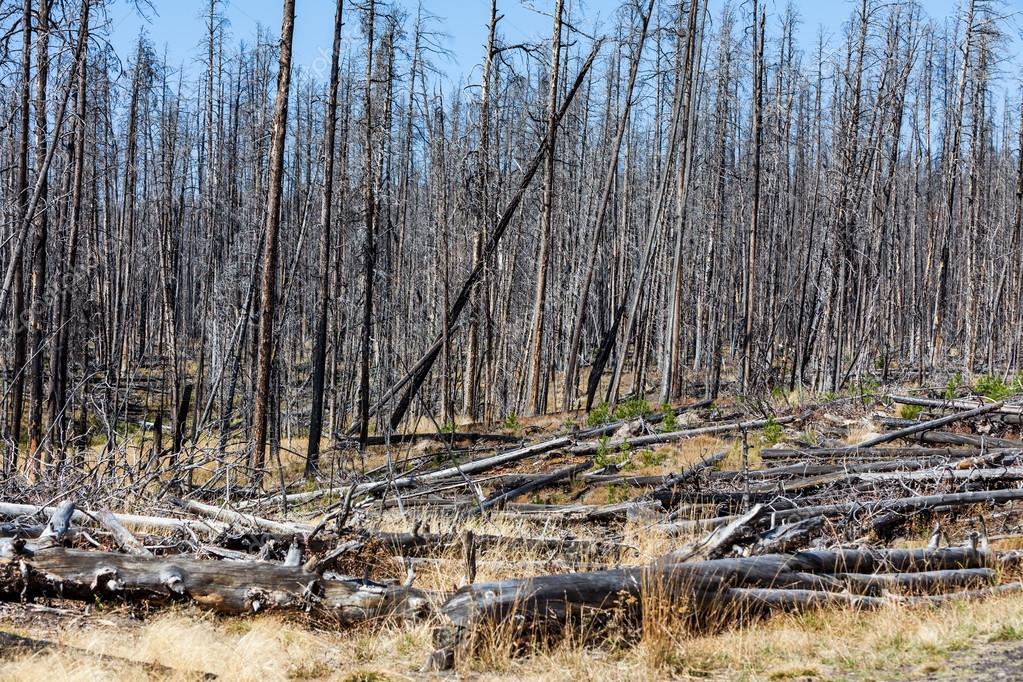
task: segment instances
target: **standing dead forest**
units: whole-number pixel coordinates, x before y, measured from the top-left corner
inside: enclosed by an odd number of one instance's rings
[[[851,0],[833,4],[846,17],[837,33],[804,28],[799,3],[758,0],[620,0],[597,21],[581,0],[539,0],[531,5],[550,31],[523,42],[505,37],[507,0],[482,0],[489,18],[475,63],[453,79],[441,3],[388,0],[321,0],[332,16],[315,66],[295,59],[295,27],[310,0],[273,0],[283,21],[254,35],[233,34],[227,0],[197,1],[187,70],[142,31],[129,51],[114,49],[114,8],[155,16],[163,2],[108,0],[0,0],[0,518],[0,600],[117,591],[128,601],[192,598],[222,612],[331,608],[344,621],[430,609],[456,625],[433,631],[434,668],[450,667],[477,615],[522,587],[478,588],[497,547],[527,551],[514,578],[549,572],[528,588],[562,626],[572,619],[568,601],[587,604],[642,583],[628,566],[682,567],[709,600],[705,563],[749,576],[745,561],[797,551],[824,537],[792,583],[731,584],[713,603],[798,608],[834,601],[834,585],[865,585],[856,607],[880,608],[878,585],[969,587],[996,582],[989,546],[941,547],[961,529],[950,520],[925,549],[834,549],[855,538],[886,534],[914,513],[1023,499],[1010,472],[925,486],[928,469],[969,458],[981,472],[1012,471],[1023,389],[1023,98],[1018,7],[999,0],[960,0],[935,17],[915,0]],[[621,562],[602,553],[632,547],[617,525],[649,521],[668,538],[712,532],[683,551],[669,540]],[[463,586],[441,604],[412,584],[438,546],[456,570],[435,587]],[[401,563],[345,582],[322,576],[356,572],[371,537]],[[291,571],[320,577],[315,608],[306,593],[284,599]],[[856,426],[870,407],[895,405],[898,414],[874,415],[869,439]],[[14,556],[50,582],[3,573]],[[875,504],[869,523],[849,510],[867,497]],[[518,514],[517,534],[484,524]],[[557,581],[579,570],[593,577],[569,588]],[[877,445],[899,439],[917,442],[879,455]],[[575,538],[579,518],[603,530]],[[998,554],[998,572],[1021,562]],[[78,528],[100,524],[98,540]]]
[[[505,45],[496,1],[476,81],[445,89],[438,73],[443,25],[427,13],[380,2],[339,3],[332,62],[315,74],[291,66],[292,3],[284,2],[285,26],[237,46],[223,20],[221,0],[207,3],[201,76],[185,82],[142,35],[133,54],[115,55],[103,37],[109,22],[104,2],[4,2],[0,190],[3,199],[4,459],[6,470],[50,478],[97,455],[108,472],[233,459],[250,479],[272,470],[281,441],[308,436],[308,473],[318,470],[319,455],[379,435],[598,408],[638,396],[660,404],[695,394],[842,391],[866,383],[960,371],[1013,377],[1023,362],[1023,163],[1019,154],[1021,98],[1005,50],[1003,6],[967,0],[953,17],[927,18],[914,2],[851,2],[844,35],[808,51],[795,45],[798,10],[768,16],[761,4],[624,2],[596,38],[576,28],[570,4],[553,2],[551,37],[531,44]],[[363,45],[339,40],[342,22],[360,27]]]

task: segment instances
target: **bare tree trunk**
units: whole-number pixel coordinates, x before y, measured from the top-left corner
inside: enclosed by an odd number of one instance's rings
[[[948,274],[951,244],[954,233],[954,221],[955,200],[959,177],[959,164],[962,121],[966,94],[967,81],[974,28],[975,0],[968,0],[965,21],[965,37],[963,45],[957,93],[950,126],[950,136],[945,154],[945,230],[941,245],[936,274],[934,278],[937,288],[932,315],[930,357],[930,365],[933,370],[937,365],[943,344],[942,333],[944,313],[948,290]]]
[[[763,46],[765,17],[760,11],[758,0],[753,0],[753,143],[753,165],[751,217],[747,241],[746,276],[746,285],[744,295],[744,326],[741,386],[743,392],[752,391],[752,357],[754,350],[753,337],[754,319],[754,303],[756,276],[757,250],[757,239],[759,228],[762,118],[763,94]]]
[[[479,142],[477,164],[477,188],[479,207],[477,213],[482,227],[474,239],[473,261],[479,261],[486,239],[486,228],[491,218],[491,157],[490,138],[491,76],[495,54],[495,39],[498,20],[497,0],[492,0],[486,52],[482,71],[479,122]],[[478,415],[478,390],[480,378],[480,319],[487,314],[485,302],[477,302],[476,312],[470,317],[464,386],[463,410],[474,420]]]
[[[530,339],[527,402],[528,408],[534,414],[543,414],[547,406],[540,400],[544,392],[541,386],[541,368],[543,361],[543,338],[545,330],[545,310],[547,282],[547,272],[549,268],[552,224],[554,170],[554,162],[556,143],[556,116],[560,60],[563,0],[555,0],[554,19],[551,42],[551,62],[548,81],[547,116],[547,136],[548,142],[544,167],[544,175],[535,289]]]
[[[672,302],[667,336],[668,342],[664,358],[660,397],[662,402],[677,398],[681,387],[681,336],[682,326],[684,237],[688,222],[688,200],[692,157],[691,148],[695,142],[695,124],[694,105],[695,73],[699,64],[702,39],[702,26],[697,25],[697,13],[701,12],[699,0],[691,0],[689,8],[686,49],[684,66],[685,94],[681,118],[686,122],[686,131],[678,168],[678,188],[676,200],[675,245],[673,257],[672,286],[671,294]]]
[[[13,361],[11,369],[13,375],[11,391],[11,409],[8,433],[12,442],[11,455],[7,464],[9,473],[16,468],[21,435],[24,399],[24,368],[26,360],[27,332],[24,322],[24,271],[21,255],[12,262],[15,271],[12,316],[13,340]],[[32,4],[32,0],[24,0],[22,19],[22,29],[23,41],[21,79],[21,98],[19,116],[18,173],[15,186],[17,194],[18,221],[23,221],[28,211],[28,188],[29,139],[31,88]]]
[[[49,0],[38,0],[36,15],[37,23],[35,48],[37,56],[36,82],[34,112],[35,116],[35,173],[39,190],[40,209],[33,217],[34,230],[32,245],[29,253],[31,270],[31,288],[29,308],[29,400],[28,423],[28,453],[33,462],[33,469],[39,474],[48,457],[42,446],[43,361],[46,309],[46,251],[48,236],[48,169],[45,164],[47,153],[47,83],[49,75],[49,45],[50,19]]]
[[[339,60],[343,12],[343,0],[337,0],[336,6],[328,99],[325,112],[323,162],[323,189],[320,219],[321,228],[319,260],[317,310],[317,318],[312,361],[312,405],[310,417],[308,451],[304,474],[309,478],[317,474],[323,419],[324,393],[329,300],[331,249],[335,139],[337,116],[337,99],[339,76]]]
[[[285,141],[287,131],[288,105],[291,73],[292,44],[295,13],[295,0],[284,0],[281,35],[278,79],[271,139],[265,237],[260,303],[260,321],[258,337],[258,363],[253,422],[253,447],[252,464],[254,480],[258,483],[262,481],[268,421],[268,408],[273,358],[274,337],[273,324],[275,311],[278,240],[281,212]]]
[[[635,47],[624,97],[623,111],[619,121],[605,175],[589,245],[589,251],[576,306],[566,365],[566,380],[564,406],[566,410],[574,409],[578,390],[578,366],[586,308],[600,245],[603,225],[614,186],[623,138],[627,130],[632,104],[632,96],[653,9],[656,0],[649,0],[646,12],[642,15],[640,35]]]
[[[68,368],[70,327],[72,315],[71,300],[76,280],[76,266],[78,258],[78,244],[83,218],[83,193],[85,156],[87,87],[87,46],[89,34],[89,13],[91,0],[83,0],[81,8],[78,43],[86,46],[77,68],[77,84],[73,171],[70,212],[66,254],[60,268],[65,276],[58,282],[59,288],[55,309],[56,317],[54,322],[55,336],[51,346],[48,392],[48,416],[51,429],[56,431],[59,451],[58,466],[63,459],[63,451],[66,440],[61,434],[67,407]]]
[[[369,0],[365,28],[367,36],[367,59],[365,85],[364,158],[364,184],[363,188],[365,233],[363,258],[364,274],[362,326],[360,348],[359,421],[359,442],[364,446],[368,439],[370,410],[370,354],[373,308],[373,284],[375,249],[374,237],[375,225],[374,169],[373,154],[372,82],[374,47],[375,0]]]
[[[447,315],[448,329],[456,323],[468,300],[470,294],[484,273],[484,268],[494,256],[500,241],[512,219],[528,187],[544,159],[550,140],[545,136],[530,163],[525,169],[518,185],[489,238],[481,259],[475,262],[472,269],[466,278]],[[373,411],[391,399],[396,392],[406,390],[392,412],[390,426],[395,429],[405,414],[409,405],[427,377],[443,347],[444,339],[443,333],[405,376],[381,396]],[[575,95],[593,64],[600,47],[598,41],[580,70],[572,87],[564,98],[557,114],[555,124],[559,124],[564,117]],[[360,429],[362,424],[356,424]]]

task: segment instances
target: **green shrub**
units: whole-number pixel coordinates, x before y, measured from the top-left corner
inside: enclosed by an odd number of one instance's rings
[[[613,448],[610,443],[610,437],[605,435],[600,437],[598,441],[598,448],[593,461],[594,468],[601,469],[610,466],[614,466],[626,471],[631,468],[631,445],[626,441]]]
[[[622,483],[609,483],[607,486],[607,504],[616,504],[625,502],[630,499],[630,494],[629,485]]]
[[[1002,400],[1011,395],[1012,391],[1000,377],[992,375],[983,375],[976,380],[973,389],[974,393],[998,401]]]
[[[661,407],[664,417],[662,421],[660,430],[663,432],[672,432],[678,429],[678,420],[675,411],[669,403],[664,403]]]
[[[609,407],[606,403],[601,403],[592,409],[587,416],[587,425],[590,427],[595,427],[603,425],[611,421],[611,415]]]
[[[901,418],[913,420],[917,419],[923,410],[923,407],[919,405],[902,404],[900,410]]]
[[[951,400],[957,397],[957,393],[963,382],[962,376],[960,372],[957,372],[949,378],[943,393],[943,398],[946,400]]]
[[[782,426],[775,421],[772,416],[764,427],[763,430],[763,439],[765,443],[773,445],[778,443],[782,440],[783,434]]]
[[[871,376],[859,382],[856,389],[856,395],[861,404],[866,405],[872,401],[876,396],[879,386],[879,382]]]
[[[639,455],[643,466],[646,467],[659,466],[665,462],[667,454],[663,451],[658,451],[644,450]]]
[[[514,431],[518,429],[519,425],[519,421],[516,413],[510,412],[506,417],[503,424],[505,429],[510,431]]]
[[[594,467],[598,469],[602,469],[608,466],[612,463],[611,452],[609,445],[609,437],[605,435],[600,437],[598,440],[598,448],[593,461]]]
[[[634,397],[617,405],[614,414],[615,418],[621,420],[633,419],[647,415],[652,411],[648,402],[641,397]]]

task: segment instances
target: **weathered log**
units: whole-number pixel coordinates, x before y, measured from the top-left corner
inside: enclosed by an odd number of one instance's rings
[[[313,526],[307,524],[289,523],[282,523],[250,514],[245,514],[225,508],[209,505],[193,500],[178,501],[183,508],[197,515],[214,520],[218,522],[231,524],[240,527],[256,528],[274,533],[288,534],[307,533],[313,531]]]
[[[880,608],[891,602],[882,598],[807,589],[739,588],[730,588],[722,592],[718,600],[721,613],[718,618],[732,620],[746,616],[760,616],[778,611],[789,612],[797,612],[810,611],[828,607],[863,609],[867,610]]]
[[[822,460],[837,459],[844,460],[867,459],[888,459],[928,457],[964,458],[981,454],[980,448],[943,448],[909,447],[863,448],[855,446],[844,446],[840,447],[804,448],[765,448],[760,451],[761,460],[797,459],[802,460]]]
[[[922,422],[894,431],[866,439],[856,444],[856,447],[863,448],[875,446],[901,438],[907,437],[925,431],[936,429],[946,425],[995,411],[1003,406],[1004,402],[996,402],[962,412],[932,420]]]
[[[0,538],[0,599],[59,598],[89,601],[113,599],[128,602],[144,602],[151,605],[188,601],[215,612],[230,614],[254,613],[269,610],[308,612],[344,623],[362,621],[392,615],[413,615],[423,613],[429,608],[426,596],[422,591],[351,578],[327,577],[303,569],[256,561],[243,562],[207,561],[181,557],[158,558],[52,547],[35,550],[18,541]]]
[[[398,556],[407,558],[451,555],[461,548],[461,535],[457,533],[425,533],[421,532],[403,533],[359,530],[355,532],[345,532],[338,538],[325,539],[321,537],[309,539],[308,551],[322,556],[340,545],[355,540]],[[504,550],[545,554],[551,556],[586,557],[609,559],[619,556],[623,548],[619,542],[612,540],[592,540],[569,537],[525,537],[484,534],[475,534],[475,542],[481,551]],[[258,533],[223,535],[220,541],[224,547],[249,553],[257,553],[271,541],[282,548],[292,541],[292,536],[288,534]]]
[[[708,457],[676,474],[654,475],[632,475],[626,474],[589,472],[576,476],[575,480],[589,485],[624,485],[637,488],[648,487],[662,488],[666,489],[690,479],[723,459],[727,456],[727,450]],[[514,487],[545,478],[550,474],[511,473],[495,476],[480,483],[487,483],[499,487],[510,485]],[[718,472],[712,472],[711,477]]]
[[[65,501],[60,504],[50,517],[43,531],[38,538],[38,544],[42,546],[60,544],[70,529],[72,517],[76,508],[72,501]]]
[[[118,513],[114,515],[118,522],[128,527],[161,529],[170,530],[187,529],[194,532],[213,533],[220,533],[226,531],[227,525],[218,522],[192,519],[184,519]],[[11,503],[0,503],[0,516],[10,518],[33,517],[39,514],[51,515],[57,510],[51,506],[42,507],[35,505]],[[97,512],[75,510],[71,518],[72,523],[87,525],[92,524]]]
[[[973,588],[994,583],[996,576],[995,570],[988,568],[968,568],[904,573],[865,574],[855,573],[836,574],[832,577],[844,584],[852,593],[874,595],[889,591],[907,594],[927,594],[958,589]]]
[[[354,494],[370,494],[393,488],[406,488],[425,483],[482,472],[495,467],[512,463],[536,455],[571,445],[573,439],[566,437],[556,437],[542,442],[507,451],[491,456],[421,474],[403,476],[390,480],[366,482],[348,486],[286,495],[285,499],[290,503],[302,503],[311,501],[327,495],[345,496],[350,488]]]
[[[634,419],[623,419],[582,430],[575,434],[578,439],[593,438],[616,433],[624,426],[640,426],[644,424],[657,424],[664,420],[666,413],[662,412]],[[708,407],[713,404],[713,399],[705,399],[696,403],[681,407],[672,412],[676,416],[691,411]]]
[[[954,399],[950,400],[923,398],[913,396],[895,395],[889,395],[890,399],[896,403],[901,404],[936,408],[946,410],[969,410],[981,406],[989,404],[982,399]],[[1000,414],[1017,415],[1023,415],[1023,406],[1005,404],[993,411]]]
[[[568,537],[564,538],[542,537],[521,537],[486,534],[476,534],[474,539],[477,546],[481,551],[491,551],[496,549],[521,550],[532,552],[578,556],[609,557],[618,555],[623,548],[619,543],[611,541],[589,540]],[[388,547],[404,556],[425,556],[449,553],[460,546],[461,536],[457,534],[378,533],[374,535],[384,547]]]
[[[575,521],[579,522],[624,520],[638,514],[664,514],[664,509],[661,503],[655,500],[647,500],[598,505],[582,504],[569,504],[557,505],[521,503],[507,504],[501,512],[505,514],[528,517],[540,516],[554,518],[564,521]]]
[[[872,502],[852,502],[779,510],[773,515],[777,519],[804,518],[808,516],[839,514],[851,514],[863,511],[874,512],[916,512],[941,507],[948,507],[987,503],[1002,503],[1023,499],[1023,489],[999,489],[993,490],[920,496],[883,500]]]
[[[748,512],[738,517],[730,523],[714,530],[703,539],[673,552],[669,556],[669,560],[678,562],[718,558],[730,550],[733,542],[737,541],[744,534],[750,534],[749,527],[764,515],[765,511],[762,505],[756,505]]]
[[[771,516],[775,521],[821,516],[848,516],[864,512],[871,513],[894,512],[908,513],[936,509],[940,507],[950,507],[986,503],[998,504],[1023,499],[1023,489],[998,489],[993,490],[911,497],[871,501],[857,501],[811,506],[778,508],[783,502],[777,502],[772,505],[775,509]],[[672,522],[657,525],[658,529],[671,535],[691,532],[697,527],[711,529],[730,523],[737,517],[733,515],[701,520],[698,527],[690,522]]]
[[[127,553],[142,556],[152,556],[152,553],[147,549],[119,522],[114,514],[108,509],[103,509],[97,514],[96,518],[99,523],[110,532],[118,546],[121,550]]]
[[[700,435],[707,435],[723,433],[746,429],[759,429],[771,424],[787,424],[797,421],[797,416],[791,415],[784,417],[729,423],[637,437],[628,439],[612,439],[605,443],[596,442],[580,443],[568,449],[570,453],[577,454],[595,454],[603,447],[613,448],[627,443],[631,447],[640,447],[676,441]]]
[[[1023,467],[1014,467],[962,469],[947,468],[905,472],[867,472],[852,474],[850,476],[867,481],[931,481],[935,482],[948,481],[1016,481],[1023,480]]]
[[[817,533],[827,522],[824,516],[816,516],[794,522],[777,526],[759,535],[755,543],[748,551],[750,555],[791,552],[805,546],[810,537]]]
[[[670,476],[656,489],[634,499],[638,501],[657,499],[668,506],[673,506],[677,486],[682,484],[694,478],[707,469],[715,465],[727,456],[728,451],[724,450],[714,454],[687,468],[678,474]]]
[[[550,473],[484,500],[477,508],[482,511],[498,506],[515,498],[543,488],[569,478],[588,469],[592,466],[592,462],[588,460],[581,463],[569,466]]]
[[[1023,582],[1014,582],[980,589],[960,591],[933,595],[899,597],[898,602],[912,605],[934,605],[953,602],[982,599],[1009,594],[1023,592]]]
[[[449,624],[435,632],[435,643],[449,654],[432,657],[436,660],[450,660],[450,652],[469,639],[479,627],[509,627],[513,636],[535,636],[541,632],[553,632],[584,617],[597,622],[614,615],[616,623],[638,620],[648,599],[688,604],[698,614],[720,617],[726,611],[765,607],[780,608],[842,604],[879,606],[882,602],[870,597],[853,597],[821,589],[842,584],[838,577],[819,574],[945,571],[985,568],[995,560],[990,555],[967,548],[949,548],[942,550],[839,550],[678,563],[667,557],[648,566],[492,582],[463,587],[446,600],[439,611]],[[942,581],[924,576],[921,581],[939,585]]]
[[[838,483],[852,483],[856,481],[886,482],[901,481],[931,481],[937,483],[943,481],[1002,481],[1006,482],[1023,480],[1023,467],[977,468],[951,468],[946,466],[914,471],[892,471],[880,466],[878,471],[869,466],[860,465],[847,467],[840,471],[786,481],[779,481],[758,486],[750,491],[754,494],[763,494],[773,492],[786,495],[810,489]]]
[[[927,431],[910,436],[911,439],[927,443],[962,445],[972,446],[987,452],[993,449],[1007,449],[1019,452],[1023,449],[1023,441],[1014,440],[984,435],[974,435],[946,432]]]
[[[491,441],[503,443],[516,443],[521,441],[522,437],[511,434],[466,432],[431,432],[427,433],[394,433],[386,436],[382,435],[368,435],[365,445],[376,446],[391,444],[398,444],[411,443],[428,440],[452,443],[460,441],[478,442],[485,441]],[[358,448],[360,444],[355,438],[346,440],[339,440],[335,445],[336,449],[347,448]]]

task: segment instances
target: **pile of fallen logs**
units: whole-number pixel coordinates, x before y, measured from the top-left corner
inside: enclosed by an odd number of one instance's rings
[[[474,435],[460,451],[452,438],[445,453],[397,458],[357,479],[308,491],[284,490],[270,497],[234,500],[222,490],[154,499],[153,514],[123,514],[64,502],[55,506],[0,501],[0,594],[0,600],[112,600],[151,607],[182,602],[229,615],[273,611],[342,624],[382,619],[434,620],[436,649],[430,665],[444,668],[481,633],[504,627],[516,642],[547,638],[585,621],[588,627],[641,619],[654,599],[682,607],[686,622],[700,627],[792,610],[838,605],[859,609],[970,598],[1023,589],[1011,579],[1021,561],[1019,552],[996,550],[994,540],[1023,536],[1023,519],[1014,502],[1023,498],[1023,443],[1004,433],[1019,424],[1023,407],[994,402],[891,396],[891,402],[921,407],[931,418],[913,421],[875,414],[873,422],[884,431],[850,444],[831,439],[815,444],[796,442],[758,449],[759,465],[722,470],[726,449],[667,475],[633,475],[619,464],[598,461],[599,453],[634,451],[703,435],[747,435],[765,427],[811,423],[821,412],[757,417],[705,412],[702,422],[669,432],[653,429],[660,416],[626,420],[528,443]],[[476,581],[479,554],[537,556],[512,568],[510,580]],[[439,562],[455,564],[451,589],[417,588],[417,569]],[[627,539],[659,535],[671,550],[659,556],[641,554]],[[602,503],[579,503],[585,491],[608,486],[626,491],[625,498]],[[575,493],[575,501],[550,504],[529,497],[556,489]],[[917,538],[927,547],[885,549],[893,538]],[[406,532],[386,532],[383,519],[412,525]],[[521,532],[511,534],[493,522],[514,519]]]

